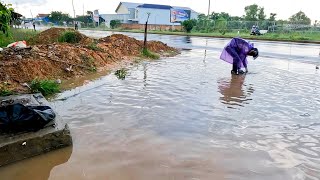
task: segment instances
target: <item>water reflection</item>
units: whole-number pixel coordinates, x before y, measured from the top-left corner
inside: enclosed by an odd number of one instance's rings
[[[218,84],[219,92],[221,93],[222,97],[219,98],[222,103],[228,105],[228,108],[235,108],[235,106],[244,106],[244,104],[248,104],[248,101],[253,100],[249,98],[254,91],[254,89],[252,85],[247,86],[244,82],[245,82],[245,79],[246,75],[233,75],[232,74],[231,79],[222,79],[218,80]]]
[[[33,180],[46,180],[50,177],[50,173],[54,168],[55,167],[68,161],[72,153],[72,147],[68,147],[66,148],[65,148],[48,153],[34,157],[35,158],[28,159],[9,165],[0,168],[1,179],[4,180],[24,180],[28,179]]]
[[[143,71],[144,77],[143,78],[144,86],[146,89],[147,85],[147,64],[145,63],[143,63],[142,67],[143,65]]]
[[[186,37],[182,37],[184,38],[183,41],[188,44],[192,44],[192,41],[190,36],[184,36]]]
[[[205,63],[206,62],[207,54],[208,40],[207,38],[206,41],[206,42],[204,56],[203,63]]]

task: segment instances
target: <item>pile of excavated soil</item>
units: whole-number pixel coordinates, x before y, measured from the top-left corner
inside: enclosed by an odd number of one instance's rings
[[[131,56],[135,56],[140,55],[143,47],[143,41],[140,41],[134,38],[129,37],[121,34],[116,34],[100,39],[99,40],[99,44],[102,48],[107,50],[107,51],[113,48],[117,49],[121,53],[126,56],[131,55]],[[152,51],[158,53],[172,51],[176,52],[176,49],[165,44],[159,41],[151,41],[147,42],[147,48]]]
[[[125,56],[131,55],[132,56],[137,56],[141,54],[141,49],[142,51],[143,46],[142,42],[133,38],[120,34],[115,34],[104,38],[99,39],[100,44],[99,42],[100,47],[107,51],[111,51],[115,50],[118,56],[121,56],[121,54]]]
[[[147,43],[147,48],[152,51],[155,52],[160,52],[158,51],[162,52],[171,51],[176,52],[177,50],[175,48],[171,47],[166,44],[162,43],[164,42],[156,41],[150,41],[148,42]]]
[[[44,31],[40,33],[34,37],[30,39],[28,43],[32,45],[41,44],[49,44],[53,43],[58,42],[59,37],[65,32],[70,31],[75,32],[77,37],[79,37],[80,41],[80,44],[89,44],[93,42],[93,39],[90,38],[78,32],[73,29],[69,28],[51,28],[49,29]]]
[[[41,79],[60,79],[64,80],[77,78],[96,71],[102,71],[110,70],[120,64],[127,61],[133,61],[135,57],[140,56],[143,46],[143,42],[137,40],[123,35],[114,35],[100,39],[96,45],[97,48],[93,48],[89,45],[84,44],[52,43],[51,42],[49,33],[56,38],[63,30],[55,28],[43,32],[37,37],[42,38],[40,43],[24,49],[6,48],[0,53],[0,89],[12,90],[18,92],[27,92],[28,88],[21,85],[30,82],[36,78]],[[173,52],[178,53],[177,50],[160,42],[153,41],[148,43],[148,47],[153,51],[160,54],[160,55],[166,52]]]

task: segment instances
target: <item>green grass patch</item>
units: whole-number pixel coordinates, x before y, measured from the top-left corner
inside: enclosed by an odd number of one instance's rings
[[[41,92],[44,96],[52,95],[60,92],[60,85],[58,83],[53,80],[44,80],[34,79],[31,83],[30,87],[32,92],[35,93]]]
[[[18,41],[26,40],[29,45],[29,40],[34,37],[39,33],[32,30],[22,29],[13,29],[13,27],[10,31],[8,38],[4,33],[0,32],[0,47],[6,47],[7,45],[12,43]]]
[[[97,51],[104,52],[104,50],[102,48],[98,47],[96,42],[94,42],[92,43],[87,46],[89,50],[90,49],[94,51]]]
[[[160,55],[157,54],[151,51],[146,48],[143,48],[142,52],[142,56],[147,58],[154,59],[160,59]]]
[[[80,34],[76,33],[78,32],[72,31],[65,31],[67,32],[63,32],[58,39],[59,42],[65,42],[75,44],[75,43],[79,43],[81,41],[81,37]]]
[[[0,89],[0,96],[9,96],[15,94],[10,90],[4,89]]]
[[[124,80],[126,77],[128,73],[128,70],[124,68],[122,68],[118,70],[115,72],[116,77],[119,79]]]

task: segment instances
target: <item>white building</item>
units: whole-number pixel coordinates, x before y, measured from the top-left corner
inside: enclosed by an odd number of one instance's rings
[[[150,4],[136,3],[124,2],[120,2],[116,10],[116,14],[101,14],[101,17],[105,19],[108,27],[111,20],[119,20],[123,23],[130,24],[145,24],[149,13],[150,14],[148,23],[154,25],[180,25],[180,21],[181,22],[188,19],[197,19],[199,14],[190,8],[165,5]]]

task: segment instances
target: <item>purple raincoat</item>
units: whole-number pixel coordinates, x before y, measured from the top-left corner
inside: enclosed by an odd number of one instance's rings
[[[247,59],[247,55],[249,51],[251,51],[254,47],[253,43],[251,43],[243,39],[239,38],[233,38],[227,45],[222,52],[220,59],[225,61],[231,64],[236,63],[239,70],[240,69],[244,67],[247,67],[247,63],[248,63]]]

